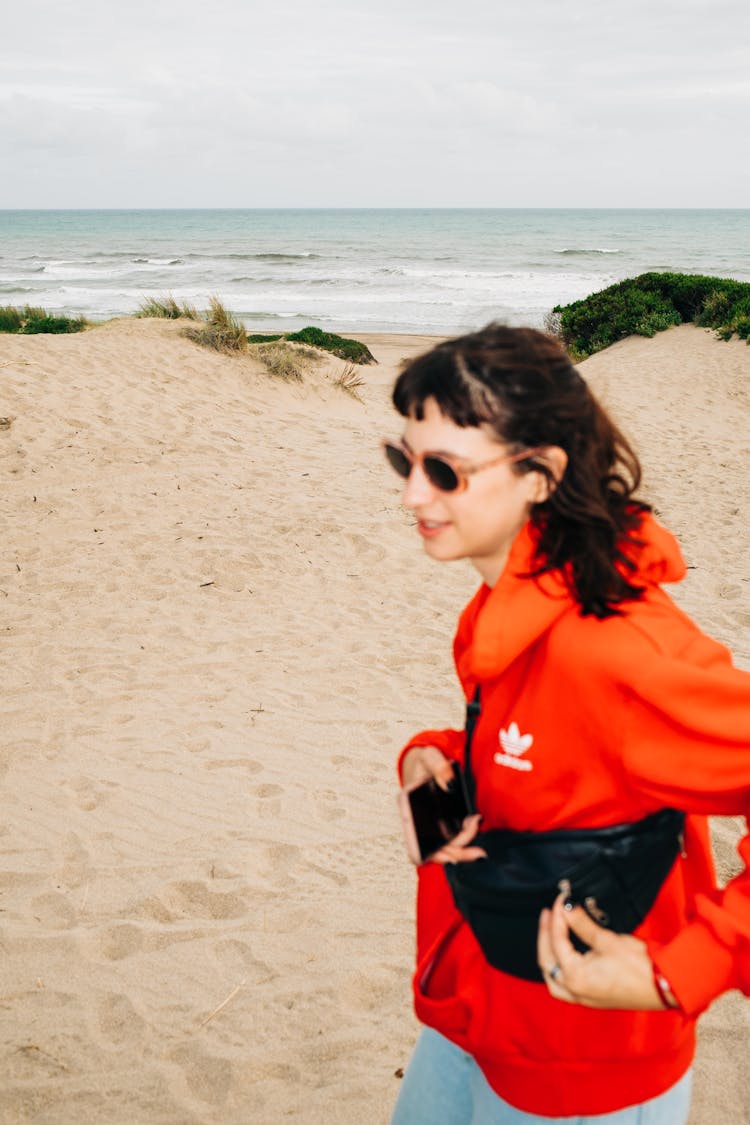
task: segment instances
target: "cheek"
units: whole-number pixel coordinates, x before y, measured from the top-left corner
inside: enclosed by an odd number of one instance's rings
[[[472,515],[471,523],[474,530],[487,536],[515,534],[528,519],[534,502],[530,497],[532,493],[525,480],[512,483],[510,487],[496,490],[485,498],[484,503],[477,505]]]

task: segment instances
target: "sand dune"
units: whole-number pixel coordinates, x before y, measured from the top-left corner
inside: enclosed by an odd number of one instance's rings
[[[398,361],[429,344],[428,338],[363,336],[381,363],[365,370],[361,402],[332,386],[342,362],[326,359],[302,385],[276,384],[249,358],[222,357],[189,344],[172,323],[123,320],[72,337],[0,337],[0,462],[4,540],[0,569],[3,693],[0,940],[0,1122],[178,1125],[301,1122],[385,1122],[416,1030],[409,1006],[413,879],[400,842],[394,795],[393,757],[408,733],[426,722],[461,723],[449,643],[458,609],[476,584],[467,566],[436,567],[423,557],[376,445],[380,435],[399,433],[387,398]],[[750,347],[685,326],[648,340],[629,340],[587,361],[583,369],[637,439],[660,514],[681,537],[691,569],[681,603],[750,668],[750,581],[747,484]],[[748,1004],[728,996],[704,1020],[693,1121],[746,1122]],[[716,829],[722,870],[731,871],[736,824]]]

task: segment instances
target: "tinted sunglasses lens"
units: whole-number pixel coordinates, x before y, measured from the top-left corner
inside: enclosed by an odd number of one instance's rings
[[[451,492],[459,487],[459,478],[455,470],[445,461],[440,458],[432,456],[426,456],[423,461],[424,471],[431,484],[440,491]]]
[[[398,447],[389,443],[384,443],[384,449],[388,462],[398,475],[405,479],[409,477],[411,470],[412,464],[405,452]]]

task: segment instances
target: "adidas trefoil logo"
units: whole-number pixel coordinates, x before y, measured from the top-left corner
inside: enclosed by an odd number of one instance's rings
[[[499,733],[499,741],[503,752],[494,754],[494,761],[498,764],[510,767],[517,770],[526,771],[533,769],[533,763],[521,757],[532,745],[534,740],[531,734],[521,734],[517,723],[513,720],[507,729],[501,729]]]

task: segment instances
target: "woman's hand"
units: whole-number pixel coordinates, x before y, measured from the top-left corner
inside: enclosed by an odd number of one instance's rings
[[[447,790],[450,784],[455,784],[452,765],[443,753],[434,746],[412,747],[404,757],[401,767],[402,784],[406,787],[412,787],[433,778],[442,789]],[[465,818],[460,833],[431,856],[429,861],[445,865],[450,863],[467,862],[486,857],[486,853],[482,848],[469,846],[479,830],[481,819],[479,813]]]
[[[655,984],[653,967],[645,942],[630,935],[617,934],[600,926],[579,906],[566,910],[564,898],[561,894],[550,909],[542,911],[538,934],[538,961],[550,994],[560,1000],[595,1008],[634,1010],[665,1010]],[[591,948],[583,955],[575,949],[570,939],[570,930]]]
[[[404,787],[413,787],[431,778],[435,779],[442,789],[446,790],[449,782],[453,779],[452,765],[449,759],[437,748],[430,746],[417,746],[411,748],[405,755],[401,764],[401,780]]]
[[[487,853],[479,846],[469,846],[479,830],[481,819],[481,814],[474,814],[464,819],[461,832],[439,850],[430,856],[429,862],[435,862],[443,865],[464,862],[470,862],[487,857]]]

